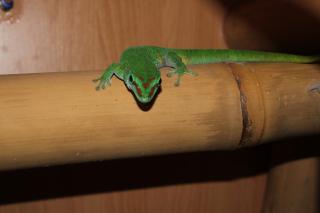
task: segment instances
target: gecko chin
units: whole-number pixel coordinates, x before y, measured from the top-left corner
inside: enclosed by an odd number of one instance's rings
[[[148,96],[146,93],[146,95],[135,93],[134,89],[132,92],[132,93],[139,106],[143,106],[142,105],[147,106],[149,106],[147,105],[152,106],[155,101],[155,100],[157,97],[157,96],[161,91],[161,87],[158,88],[160,89],[155,90],[152,95],[149,92]]]
[[[134,95],[136,100],[142,104],[148,104],[153,101],[154,98],[158,92],[158,90],[159,86],[157,85],[148,90],[150,90],[151,91],[146,90],[148,91],[143,90],[138,87],[133,87],[131,90]]]
[[[153,102],[154,98],[159,91],[160,86],[161,84],[161,80],[160,76],[157,76],[145,77],[137,75],[132,75],[131,73],[125,82],[125,83],[127,87],[133,94],[137,102],[146,105]]]
[[[161,87],[159,87],[154,93],[153,95],[149,96],[151,94],[147,95],[135,93],[137,92],[135,90],[131,90],[131,91],[136,102],[139,107],[142,111],[147,111],[151,110],[156,100],[158,95],[161,91]]]
[[[155,93],[150,96],[150,94],[142,94],[141,90],[138,89],[138,91],[136,88],[132,88],[131,91],[136,101],[142,104],[148,104],[153,101],[153,99],[156,93]]]
[[[148,97],[137,97],[137,98],[140,103],[147,104],[151,102],[152,100],[152,98]]]

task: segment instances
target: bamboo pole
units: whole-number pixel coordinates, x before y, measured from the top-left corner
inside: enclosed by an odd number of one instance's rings
[[[317,89],[320,83],[320,68],[316,65],[280,64],[215,64],[190,67],[199,73],[199,77],[184,76],[180,88],[173,87],[175,79],[169,79],[163,75],[162,90],[149,110],[140,110],[132,95],[118,79],[113,79],[112,86],[103,91],[97,92],[91,80],[97,77],[101,72],[74,72],[0,76],[0,170],[28,167],[117,158],[192,151],[234,149],[298,135],[318,134],[320,130],[320,95]]]

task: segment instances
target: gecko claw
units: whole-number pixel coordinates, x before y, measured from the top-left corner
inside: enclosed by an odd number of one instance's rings
[[[174,85],[174,86],[178,87],[180,85],[180,81],[181,75],[178,75],[178,77]]]
[[[167,74],[167,77],[171,78],[172,76],[176,74],[176,70],[175,69],[171,69]]]
[[[99,81],[100,81],[96,87],[95,89],[98,91],[101,89],[105,89],[106,87],[111,85],[110,81],[104,80],[101,78],[97,78],[99,79],[94,79],[93,82],[95,82],[95,83]]]
[[[185,74],[189,74],[195,77],[195,76],[199,76],[198,75],[197,73],[192,71],[193,70],[185,69],[172,69],[167,73],[167,77],[169,77],[169,78],[175,75],[177,75],[177,79],[174,85],[177,87],[180,85],[180,81],[181,77]]]
[[[190,74],[195,77],[198,76],[198,73],[195,72],[191,70],[187,70],[187,73]]]
[[[95,83],[101,80],[101,78],[98,78],[96,79],[91,80]]]

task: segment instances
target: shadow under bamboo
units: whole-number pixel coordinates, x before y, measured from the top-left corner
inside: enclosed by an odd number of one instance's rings
[[[206,150],[229,150],[295,136],[320,134],[320,67],[316,65],[288,64],[211,64],[190,67],[200,75],[198,77],[184,76],[179,88],[173,86],[175,79],[166,78],[163,70],[162,90],[149,110],[142,110],[120,80],[113,78],[112,86],[103,91],[96,92],[92,80],[101,74],[95,71],[15,75],[5,75],[0,77],[0,170],[107,159]]]

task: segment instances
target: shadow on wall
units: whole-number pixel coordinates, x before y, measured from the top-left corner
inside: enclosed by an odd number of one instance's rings
[[[290,206],[289,209],[293,210],[294,208],[299,210],[293,212],[319,212],[320,206],[320,181],[319,177],[320,171],[320,137],[314,137],[313,140],[310,136],[309,140],[303,138],[297,140],[293,138],[292,141],[285,143],[280,143],[276,144],[272,147],[271,168],[274,168],[272,177],[268,183],[271,185],[267,187],[266,195],[265,206],[269,211],[265,212],[282,212],[286,206]],[[280,197],[288,195],[292,192],[292,194],[284,199],[284,202],[278,202]],[[274,196],[274,193],[281,193],[276,196]],[[277,209],[276,211],[271,209]]]
[[[16,170],[17,171],[5,171],[0,173],[0,205],[25,201],[53,198],[68,196],[135,189],[150,187],[180,184],[187,183],[213,181],[226,181],[259,174],[267,172],[267,167],[269,159],[269,150],[264,147],[256,147],[229,152],[227,151],[212,152],[192,153],[125,159],[104,161],[98,162],[40,168]]]
[[[219,1],[226,12],[224,27],[225,40],[228,47],[236,49],[246,49],[265,50],[305,54],[319,54],[320,50],[320,14],[320,6],[311,8],[303,5],[303,1],[281,0],[271,0],[267,1],[263,0],[202,0],[210,3]],[[316,2],[317,0],[312,1]]]

